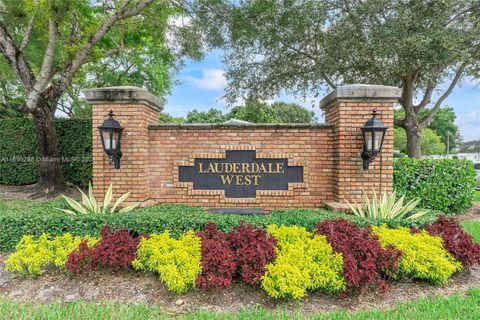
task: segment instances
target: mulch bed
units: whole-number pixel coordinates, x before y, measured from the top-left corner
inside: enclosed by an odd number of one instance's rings
[[[71,276],[57,270],[46,270],[43,275],[35,279],[28,277],[24,278],[15,276],[4,270],[4,261],[8,254],[0,254],[0,297],[10,299],[37,303],[85,301],[99,302],[108,301],[156,304],[168,313],[181,314],[202,310],[226,312],[233,312],[248,308],[261,307],[271,310],[280,308],[292,311],[300,311],[307,314],[326,312],[340,309],[350,311],[373,308],[386,309],[392,308],[396,304],[429,296],[443,296],[459,293],[463,294],[470,288],[480,288],[480,266],[453,276],[445,286],[435,286],[422,282],[403,281],[392,284],[390,291],[384,294],[376,292],[368,292],[354,296],[313,293],[298,301],[272,299],[259,288],[255,288],[239,282],[234,282],[231,288],[223,290],[207,290],[195,289],[183,295],[176,295],[168,291],[155,274],[146,274],[135,272],[126,272],[115,274],[104,272],[93,272],[87,275]]]

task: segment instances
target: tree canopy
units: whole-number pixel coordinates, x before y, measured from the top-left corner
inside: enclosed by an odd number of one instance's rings
[[[199,58],[204,48],[199,26],[204,22],[195,22],[208,16],[209,5],[218,1],[201,0],[189,2],[170,0],[14,0],[0,2],[0,71],[2,75],[1,84],[8,83],[12,86],[5,89],[18,92],[21,100],[21,109],[32,116],[36,128],[38,152],[40,159],[40,176],[37,189],[50,193],[61,192],[66,186],[59,163],[58,142],[54,124],[56,109],[71,105],[78,105],[78,93],[83,87],[128,84],[145,87],[157,95],[164,95],[169,90],[172,65],[182,57],[187,55],[193,58]],[[180,17],[192,18],[189,24],[174,23]],[[6,79],[3,74],[7,75],[11,80]]]
[[[396,125],[405,128],[407,135],[408,155],[415,157],[421,157],[420,142],[421,131],[429,126],[445,100],[465,76],[478,77],[480,50],[480,3],[475,0],[376,0],[354,1],[333,0],[323,1],[307,0],[297,1],[247,0],[239,2],[232,2],[229,19],[223,19],[226,30],[223,45],[226,49],[225,62],[227,66],[228,91],[227,98],[232,102],[240,96],[251,96],[261,99],[267,99],[284,91],[290,94],[318,97],[327,89],[343,84],[356,83],[379,84],[397,86],[403,88],[403,94],[399,102],[405,111],[405,118],[396,120]],[[420,113],[426,115],[420,119]]]

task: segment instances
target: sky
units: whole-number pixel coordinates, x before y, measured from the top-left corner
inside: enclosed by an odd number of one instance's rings
[[[192,61],[187,61],[184,67],[176,78],[180,83],[174,86],[170,95],[166,97],[167,101],[164,111],[174,116],[185,116],[187,112],[196,109],[201,111],[205,111],[212,107],[228,112],[228,108],[221,98],[224,94],[224,88],[227,82],[224,75],[224,71],[225,67],[221,61],[221,51],[214,51],[206,56],[203,60],[198,62]],[[461,87],[457,87],[445,101],[443,105],[453,107],[457,115],[456,123],[460,129],[461,135],[465,141],[475,140],[480,139],[480,86],[473,81],[467,79]],[[285,94],[273,98],[274,101],[295,102],[309,109],[314,109],[320,122],[324,122],[322,112],[318,107],[318,101],[307,101]]]

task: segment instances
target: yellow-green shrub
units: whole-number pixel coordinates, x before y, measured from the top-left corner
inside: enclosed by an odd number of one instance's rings
[[[60,236],[57,236],[52,239],[48,234],[43,234],[36,240],[34,236],[28,235],[23,236],[13,252],[6,261],[6,269],[10,271],[24,275],[37,275],[41,274],[41,268],[48,264],[52,264],[60,269],[64,269],[68,254],[76,248],[82,240],[86,239],[90,245],[93,245],[97,240],[88,236],[84,238],[73,236],[68,232]]]
[[[200,238],[191,231],[184,234],[177,240],[171,237],[168,231],[161,234],[152,234],[147,238],[141,238],[137,251],[137,257],[132,263],[133,267],[138,270],[146,270],[159,273],[160,280],[164,282],[168,289],[176,293],[182,293],[187,291],[193,287],[196,280],[201,271],[201,243]]]
[[[461,263],[457,261],[448,251],[444,249],[441,238],[432,236],[423,230],[418,233],[412,234],[408,228],[401,227],[395,229],[391,229],[386,226],[377,227],[373,226],[373,232],[379,236],[379,240],[382,246],[385,247],[391,244],[398,248],[402,253],[402,257],[399,263],[400,272],[404,275],[419,279],[428,280],[434,283],[445,283],[453,273],[462,269]]]
[[[270,296],[277,298],[300,298],[306,295],[307,291],[311,291],[319,289],[329,292],[337,292],[345,289],[346,285],[343,275],[343,261],[341,255],[333,252],[332,248],[324,236],[314,234],[307,232],[305,228],[296,226],[289,227],[283,226],[270,225],[267,229],[268,233],[276,238],[277,242],[275,248],[277,255],[276,260],[266,266],[266,272],[262,279],[262,286]]]

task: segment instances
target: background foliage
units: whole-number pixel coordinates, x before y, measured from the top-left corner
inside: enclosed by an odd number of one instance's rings
[[[473,195],[476,182],[476,174],[472,162],[467,160],[451,159],[428,159],[418,160],[410,158],[402,158],[396,160],[394,166],[394,187],[399,195],[405,194],[407,200],[415,198],[421,199],[419,206],[425,208],[437,210],[447,213],[460,213],[472,206]]]
[[[0,184],[19,185],[23,185],[35,183],[39,175],[38,168],[37,146],[33,124],[30,118],[13,118],[0,120],[0,136],[2,140],[0,144]],[[92,161],[91,149],[92,137],[92,125],[90,120],[86,119],[57,119],[55,123],[57,132],[59,137],[59,145],[62,167],[66,180],[76,185],[83,186],[87,186],[91,179]]]
[[[174,117],[166,113],[161,113],[160,120],[161,123],[221,123],[229,120],[233,118],[254,123],[314,123],[318,120],[315,115],[314,111],[305,108],[295,103],[275,102],[270,105],[253,99],[247,99],[244,104],[233,107],[230,111],[225,113],[221,109],[211,108],[206,111],[198,111],[196,108],[188,112],[185,118],[181,117]]]

